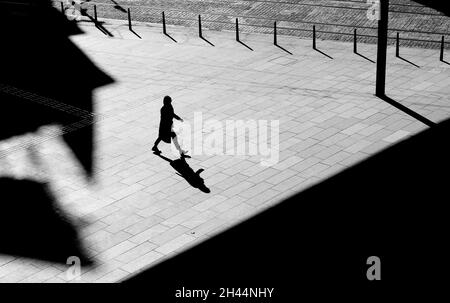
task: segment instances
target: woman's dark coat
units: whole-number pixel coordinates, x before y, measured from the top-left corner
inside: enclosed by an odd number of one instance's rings
[[[172,131],[173,119],[173,118],[180,119],[174,112],[173,106],[169,104],[165,104],[161,109],[161,117],[159,129],[159,138],[163,141],[167,143],[171,143],[171,138],[175,137],[175,133]]]

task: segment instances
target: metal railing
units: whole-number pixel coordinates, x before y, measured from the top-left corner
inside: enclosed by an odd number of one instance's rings
[[[122,14],[116,12],[120,19],[127,20],[127,11],[131,9],[133,21],[147,22],[160,24],[162,22],[161,13],[165,11],[165,24],[188,26],[196,26],[198,22],[198,14],[202,17],[203,26],[215,30],[234,30],[234,22],[235,18],[240,18],[241,32],[245,32],[272,33],[273,27],[273,22],[277,22],[278,35],[286,35],[299,36],[308,38],[312,37],[312,27],[317,26],[316,32],[323,39],[338,40],[351,42],[354,38],[354,30],[358,29],[358,40],[363,43],[376,43],[377,39],[377,27],[373,27],[364,25],[355,25],[317,22],[297,20],[289,20],[281,19],[277,20],[264,18],[259,16],[251,16],[243,14],[231,15],[220,13],[203,12],[202,14],[158,7],[138,6],[129,5]],[[449,42],[444,41],[442,45],[442,36],[446,36],[450,33],[400,29],[393,28],[389,30],[389,35],[388,39],[390,44],[394,44],[400,41],[402,45],[409,46],[416,46],[430,48],[446,48]],[[97,20],[98,16],[103,17],[108,16],[102,12],[106,10],[114,9],[114,4],[86,2],[82,4],[84,11],[92,16]],[[396,33],[403,33],[406,35],[415,35],[418,37],[402,37],[398,39]],[[349,2],[360,2],[358,1],[346,1]]]
[[[329,23],[294,20],[275,20],[257,16],[240,15],[234,16],[221,13],[206,13],[200,14],[172,9],[159,10],[159,8],[144,6],[131,6],[126,9],[122,7],[120,9],[123,13],[120,19],[127,20],[129,29],[137,36],[141,38],[132,28],[132,21],[137,21],[162,24],[163,28],[163,33],[176,42],[167,32],[166,28],[168,24],[186,26],[199,26],[199,36],[210,44],[214,45],[203,37],[202,30],[205,25],[210,29],[236,31],[236,36],[239,37],[239,32],[246,33],[254,32],[271,34],[275,35],[275,43],[277,35],[284,35],[297,36],[313,39],[313,47],[315,47],[317,38],[353,42],[355,52],[358,42],[376,44],[378,37],[376,33],[378,27],[363,26],[357,26],[346,24]],[[399,56],[400,45],[426,47],[440,49],[439,59],[443,61],[444,53],[448,43],[445,38],[447,33],[416,30],[412,31],[403,29],[389,29],[388,43],[396,46],[396,55]],[[117,4],[86,2],[81,5],[82,15],[87,16],[93,21],[97,23],[101,11],[113,7],[117,7]],[[417,38],[401,37],[400,33],[411,33],[421,35]],[[60,1],[60,10],[65,12],[64,4]],[[140,12],[132,14],[133,8],[138,8]],[[431,36],[435,39],[424,39],[425,36]],[[293,25],[300,25],[297,27],[287,26],[282,24]],[[280,2],[274,1],[252,1],[256,2]],[[345,2],[360,2],[358,1],[341,1]],[[328,30],[332,27],[338,30]],[[237,41],[241,42],[238,37]],[[142,9],[145,9],[143,14]]]

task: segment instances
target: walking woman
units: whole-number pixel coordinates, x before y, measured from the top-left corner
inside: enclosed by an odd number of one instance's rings
[[[188,157],[184,154],[187,152],[182,150],[179,144],[175,133],[173,130],[173,118],[174,118],[182,122],[184,121],[179,116],[174,113],[174,110],[171,104],[172,100],[170,96],[165,96],[163,100],[163,106],[161,109],[161,117],[159,129],[159,135],[153,146],[152,150],[156,153],[162,152],[158,148],[158,144],[162,141],[170,144],[172,139],[175,146],[180,153],[181,156]]]

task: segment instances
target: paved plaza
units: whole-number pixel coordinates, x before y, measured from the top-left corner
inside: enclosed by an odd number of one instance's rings
[[[95,91],[95,111],[98,115],[96,126],[96,175],[94,184],[88,183],[75,172],[65,167],[61,153],[48,149],[55,165],[53,188],[61,206],[75,217],[81,217],[80,230],[81,236],[90,253],[99,263],[97,267],[83,269],[81,280],[68,281],[67,266],[31,259],[0,255],[0,282],[118,282],[209,238],[246,219],[282,201],[286,198],[428,127],[374,95],[376,46],[359,44],[359,55],[353,53],[352,43],[318,40],[317,46],[321,53],[312,49],[312,40],[289,36],[278,36],[278,43],[293,55],[273,45],[273,36],[261,34],[242,34],[240,38],[250,49],[235,41],[233,32],[204,31],[204,35],[214,46],[200,39],[196,28],[168,27],[168,32],[177,42],[164,35],[159,25],[135,23],[133,29],[142,39],[130,31],[123,21],[105,20],[104,26],[115,36],[109,39],[90,23],[79,23],[85,34],[71,38],[101,69],[115,79],[115,83]],[[176,113],[187,122],[192,121],[195,113],[201,112],[204,120],[279,120],[279,162],[271,166],[262,166],[259,155],[193,155],[187,162],[193,170],[204,169],[202,176],[211,192],[205,193],[193,187],[177,174],[167,161],[152,153],[151,148],[157,137],[162,100],[165,95],[171,95]],[[387,96],[433,121],[438,122],[450,117],[450,65],[439,61],[439,50],[402,48],[401,55],[405,60],[395,57],[395,48],[389,47],[388,54]],[[176,160],[169,145],[161,143],[162,155]],[[67,91],[78,89],[76,83],[67,83]],[[70,72],[72,62],[68,56],[65,65]]]

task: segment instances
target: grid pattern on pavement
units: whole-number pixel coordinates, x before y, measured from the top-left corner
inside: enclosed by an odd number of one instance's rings
[[[320,41],[318,47],[333,59],[311,49],[311,41],[290,37],[279,37],[279,43],[292,52],[293,56],[272,45],[271,37],[257,34],[242,35],[241,39],[255,50],[251,51],[234,41],[231,33],[206,31],[205,36],[214,44],[215,48],[196,38],[196,30],[170,27],[169,31],[178,44],[161,34],[160,28],[137,23],[134,28],[143,39],[138,38],[119,23],[109,21],[104,25],[116,36],[109,39],[91,25],[83,25],[86,34],[72,38],[74,42],[118,82],[95,92],[96,111],[105,117],[97,123],[96,151],[97,169],[97,184],[88,186],[77,174],[65,169],[62,156],[52,147],[42,152],[50,154],[55,167],[61,167],[52,187],[63,208],[87,221],[80,229],[83,240],[100,263],[97,268],[83,271],[80,281],[67,281],[66,266],[18,257],[0,255],[0,282],[116,282],[176,254],[281,201],[285,198],[425,128],[423,124],[374,96],[375,64],[352,53],[351,43]],[[169,164],[150,151],[158,132],[159,112],[164,94],[172,96],[175,112],[187,121],[192,120],[194,112],[202,112],[203,119],[232,120],[264,119],[280,121],[280,146],[279,163],[270,167],[261,166],[259,156],[221,156],[195,155],[187,161],[194,170],[204,168],[203,176],[212,193],[207,194],[193,188],[173,171]],[[420,65],[420,69],[394,56],[395,50],[389,47],[388,95],[437,123],[449,116],[450,66],[438,61],[435,50],[408,49],[401,55]],[[371,45],[360,45],[360,53],[374,60],[376,49]],[[160,145],[163,155],[174,158],[168,145]]]

